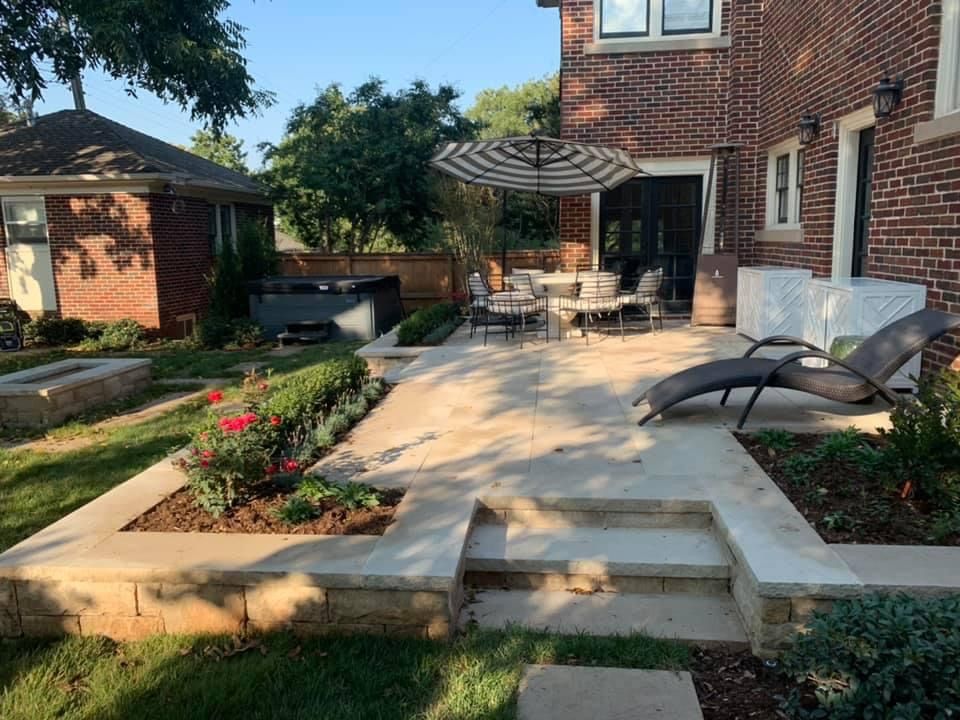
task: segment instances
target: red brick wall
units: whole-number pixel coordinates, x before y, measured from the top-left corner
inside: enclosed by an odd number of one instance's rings
[[[594,17],[593,0],[563,0],[561,10],[562,44],[561,84],[563,137],[572,140],[610,145],[626,149],[637,158],[695,156],[707,155],[709,146],[726,140],[726,107],[730,52],[726,49],[640,53],[585,54],[584,45],[594,41]],[[590,198],[572,198],[561,201],[561,255],[565,268],[590,260]],[[731,19],[725,11],[723,23],[726,29]]]
[[[876,156],[868,276],[928,285],[928,305],[960,314],[960,136],[915,146],[913,138],[916,125],[933,117],[939,41],[940,4],[931,0],[904,0],[894,3],[837,3],[830,0],[809,0],[803,3],[768,3],[763,17],[760,113],[761,149],[795,135],[800,115],[807,110],[822,113],[824,125],[819,137],[806,149],[802,244],[758,243],[754,259],[756,263],[811,267],[819,276],[831,275],[833,243],[838,141],[831,128],[837,119],[871,104],[873,89],[887,70],[908,79],[904,99],[890,118],[876,122]],[[960,339],[955,335],[926,353],[927,364],[948,365],[960,351]],[[766,155],[758,157],[756,204],[764,205]],[[754,230],[763,227],[762,215],[755,217]]]
[[[73,196],[49,195],[45,202],[58,308],[61,316],[108,321],[132,317],[147,328],[156,328],[158,324],[153,236],[151,231],[149,207],[146,196],[122,193],[99,195]]]
[[[155,241],[157,298],[160,329],[163,335],[177,337],[183,333],[175,317],[195,313],[198,319],[208,306],[209,292],[205,278],[210,272],[212,258],[208,233],[208,204],[206,200],[188,197],[178,198],[179,212],[173,213],[173,198],[163,194],[150,194],[149,199]]]

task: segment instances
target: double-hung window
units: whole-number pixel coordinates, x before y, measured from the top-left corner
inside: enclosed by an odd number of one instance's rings
[[[776,147],[768,151],[767,189],[766,200],[766,228],[771,229],[799,229],[803,199],[805,153],[794,140]]]
[[[208,235],[211,247],[211,252],[217,255],[225,242],[229,243],[232,247],[236,247],[236,224],[235,209],[233,205],[225,204],[221,205],[212,204],[208,206]]]
[[[43,244],[47,243],[48,237],[44,198],[40,196],[20,196],[2,198],[2,207],[5,230],[8,243],[20,243]]]
[[[789,211],[790,154],[784,154],[776,157],[776,182],[775,186],[776,206],[776,216],[777,224],[785,224],[790,221]]]
[[[718,32],[720,0],[595,0],[598,7],[599,30],[598,39],[621,39],[714,34]]]

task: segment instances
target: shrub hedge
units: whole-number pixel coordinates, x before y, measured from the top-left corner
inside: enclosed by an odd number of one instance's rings
[[[368,377],[369,371],[365,360],[352,355],[350,358],[330,361],[302,370],[287,377],[261,405],[262,415],[281,417],[285,429],[309,426],[317,416],[327,413],[344,398],[359,393]]]
[[[145,337],[144,329],[133,319],[123,319],[109,322],[95,321],[87,321],[77,318],[42,317],[30,322],[25,326],[25,335],[28,340],[35,343],[52,346],[64,346],[81,345],[82,349],[90,351],[115,351],[132,349],[140,345]]]
[[[812,683],[815,687],[815,701],[810,697],[809,684],[792,691],[785,708],[793,718],[843,720],[943,720],[960,716],[960,598],[916,599],[905,596],[875,596],[837,603],[830,614],[815,615],[804,634],[798,637],[794,646],[783,658],[784,668],[801,683]]]
[[[398,346],[408,346],[428,344],[437,344],[447,337],[457,326],[460,313],[460,307],[453,303],[443,303],[417,310],[397,326]]]

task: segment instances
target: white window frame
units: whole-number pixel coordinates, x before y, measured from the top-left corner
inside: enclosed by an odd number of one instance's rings
[[[236,248],[237,234],[236,209],[234,204],[220,203],[209,203],[215,209],[216,227],[216,232],[214,242],[215,252],[219,253],[223,246],[222,208],[229,207],[230,211],[230,221],[233,229],[232,238],[232,245]]]
[[[960,111],[960,94],[957,87],[957,75],[960,71],[960,10],[960,0],[942,0],[942,15],[934,117],[938,118]]]
[[[799,216],[798,177],[797,173],[798,163],[798,153],[804,149],[797,140],[793,139],[768,149],[766,195],[765,230],[800,230],[802,227]],[[778,214],[776,181],[777,167],[777,159],[785,155],[789,157],[787,197],[787,211],[788,221],[784,223],[779,222]]]
[[[626,43],[633,43],[656,42],[719,37],[721,35],[722,7],[725,0],[712,0],[712,30],[708,32],[676,33],[663,34],[663,6],[664,0],[649,0],[648,21],[648,33],[640,35],[620,35],[612,37],[601,37],[601,12],[602,0],[594,0],[594,42],[598,44],[622,45]]]
[[[49,245],[49,228],[45,205],[45,197],[41,195],[10,195],[0,198],[0,205],[2,205],[2,211],[6,244],[21,243],[24,241],[12,239],[9,229],[10,225],[27,225],[34,224],[27,221],[9,221],[8,204],[19,203],[26,201],[33,201],[39,203],[44,231],[44,238],[43,242],[37,241],[24,244]]]

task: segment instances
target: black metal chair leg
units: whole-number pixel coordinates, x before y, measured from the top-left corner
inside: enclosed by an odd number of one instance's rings
[[[742,429],[755,403],[766,386],[766,379],[757,386],[743,410],[737,424],[737,430]]]
[[[638,421],[638,425],[641,426],[645,425],[646,423],[658,415],[659,415],[659,411],[655,411],[651,410],[650,412]]]
[[[619,320],[621,336],[621,340],[625,342],[624,324],[623,319],[623,311],[621,306],[619,313]]]
[[[732,391],[732,388],[727,388],[724,392],[720,402],[721,407],[726,406],[727,401]]]
[[[520,317],[520,349],[522,350],[523,348],[525,332],[525,322],[526,318],[525,314],[521,312]]]

